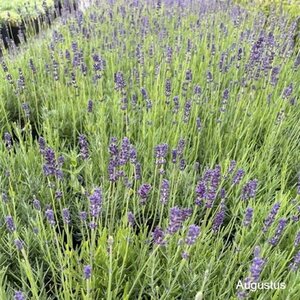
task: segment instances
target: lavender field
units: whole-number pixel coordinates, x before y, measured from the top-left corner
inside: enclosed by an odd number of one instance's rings
[[[222,299],[299,300],[300,272],[300,18],[279,9],[264,11],[243,6],[234,1],[202,0],[94,0],[89,7],[57,18],[50,28],[17,47],[11,44],[10,49],[2,49],[0,75],[0,300],[47,299],[78,300],[151,299],[214,300]]]

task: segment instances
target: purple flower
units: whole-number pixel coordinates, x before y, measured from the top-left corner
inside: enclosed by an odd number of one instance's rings
[[[155,244],[160,245],[165,245],[166,243],[167,242],[163,239],[165,238],[165,234],[163,230],[159,227],[156,227],[152,234],[152,237]]]
[[[170,209],[169,224],[167,230],[168,233],[170,234],[174,234],[180,229],[181,229],[183,222],[187,220],[188,217],[192,214],[192,210],[187,208],[180,208],[176,206]]]
[[[87,160],[89,157],[89,152],[88,143],[85,135],[81,134],[80,133],[79,138],[80,155],[81,156],[83,160]]]
[[[87,218],[87,212],[86,211],[83,211],[79,212],[79,217],[82,222],[85,222]]]
[[[136,180],[140,180],[142,176],[141,175],[142,171],[141,170],[141,165],[138,161],[135,165],[135,178]]]
[[[120,72],[116,72],[118,73],[115,73],[114,77],[115,85],[115,89],[119,91],[123,91],[121,90],[125,89],[126,85],[123,74]]]
[[[280,207],[280,203],[278,202],[276,203],[275,203],[266,219],[264,221],[264,225],[263,229],[262,229],[265,234],[270,226],[271,226],[275,219],[276,214],[277,214]]]
[[[172,152],[172,163],[174,163],[174,165],[177,161],[177,149],[173,149]]]
[[[129,211],[127,215],[128,222],[130,226],[134,226],[135,222],[135,218],[133,213],[130,211]]]
[[[189,257],[189,256],[188,252],[184,251],[181,253],[182,260],[183,259],[188,259]]]
[[[138,190],[138,194],[140,198],[140,202],[141,204],[145,204],[148,197],[152,188],[150,184],[146,183],[144,184],[142,184]]]
[[[35,198],[33,201],[33,205],[36,210],[41,210],[40,200],[39,202],[39,200]]]
[[[195,243],[198,236],[199,236],[200,232],[200,227],[196,225],[190,225],[188,231],[187,236],[185,240],[185,242],[187,245],[191,245]]]
[[[188,100],[185,102],[184,109],[183,122],[185,123],[189,123],[188,122],[190,118],[190,115],[192,103],[190,100]]]
[[[49,147],[47,147],[43,153],[45,161],[43,168],[45,176],[52,176],[50,175],[56,176],[56,177],[61,179],[63,175],[61,170],[58,167],[55,156],[55,152]]]
[[[256,245],[254,252],[254,256],[251,267],[250,266],[251,280],[253,282],[258,282],[259,280],[260,275],[264,266],[266,262],[266,260],[262,259],[260,256],[260,248],[257,246]]]
[[[14,300],[25,300],[26,299],[24,295],[21,291],[15,291],[14,296]]]
[[[93,101],[92,100],[88,100],[88,102],[87,109],[88,113],[92,113],[93,111]]]
[[[249,207],[246,210],[244,219],[243,224],[246,228],[248,226],[252,223],[253,213],[253,208]]]
[[[23,103],[22,106],[22,108],[25,114],[25,118],[26,116],[28,118],[30,115],[30,108],[28,104],[29,103]]]
[[[22,250],[24,246],[24,242],[23,241],[19,239],[15,239],[14,242],[15,245],[18,251],[21,251]]]
[[[298,251],[295,255],[293,259],[293,261],[294,262],[290,263],[289,267],[290,267],[292,271],[297,271],[299,267],[300,263],[300,251]]]
[[[297,247],[300,245],[300,230],[296,235],[294,242],[294,246]]]
[[[86,265],[85,267],[84,265],[83,273],[84,279],[88,280],[89,279],[91,278],[92,272],[92,267],[90,265]]]
[[[6,226],[8,231],[10,232],[14,232],[16,229],[12,216],[8,215],[8,217],[7,215],[5,219],[6,221]]]
[[[293,91],[293,84],[291,83],[292,84],[288,84],[290,85],[286,87],[283,93],[283,97],[285,98],[289,98],[291,95]]]
[[[227,171],[228,174],[232,174],[232,173],[234,170],[236,166],[236,161],[235,160],[231,160],[230,163],[229,167]]]
[[[275,234],[269,241],[269,242],[272,246],[276,246],[278,243],[280,239],[287,224],[287,219],[281,219],[280,218],[279,223],[275,232]]]
[[[204,181],[200,180],[197,184],[196,189],[195,187],[196,197],[195,204],[197,205],[201,205],[203,199],[206,194],[206,186]]]
[[[256,179],[252,180],[251,180],[244,185],[242,191],[242,196],[241,196],[243,200],[247,200],[251,198],[254,198],[256,194],[258,182],[258,180]]]
[[[242,179],[245,173],[243,169],[238,169],[233,179],[233,185],[235,185],[239,184],[239,183]]]
[[[223,200],[220,205],[221,205],[221,207],[219,211],[217,212],[213,222],[212,228],[213,232],[217,232],[220,228],[222,225],[225,218],[225,206],[223,202]]]
[[[170,79],[166,79],[165,86],[165,94],[167,98],[171,96],[171,81]]]
[[[65,224],[70,224],[71,220],[70,219],[70,212],[68,208],[63,208],[62,210],[63,220]]]
[[[40,153],[43,154],[46,148],[46,142],[44,138],[40,136],[38,140],[39,147],[40,149]]]
[[[4,135],[4,140],[6,148],[9,150],[12,148],[12,136],[7,132],[5,132]]]
[[[45,211],[45,215],[49,224],[53,226],[53,224],[54,226],[56,222],[55,221],[54,213],[52,209],[48,209]]]
[[[161,203],[165,205],[166,204],[167,204],[169,198],[170,190],[170,185],[168,180],[167,179],[163,179],[161,184],[160,193],[160,199]]]
[[[94,192],[90,197],[89,195],[90,205],[90,213],[92,217],[98,217],[101,209],[102,203],[102,192],[100,188],[95,188]]]
[[[157,165],[162,165],[166,163],[166,158],[168,151],[168,144],[159,144],[161,145],[157,145],[154,150],[155,154],[156,162]]]
[[[122,141],[121,150],[119,156],[119,165],[125,165],[128,161],[129,163],[130,158],[130,154],[131,146],[129,139],[126,137],[124,137]]]

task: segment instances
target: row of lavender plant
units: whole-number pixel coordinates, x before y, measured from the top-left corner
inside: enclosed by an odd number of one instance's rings
[[[61,19],[43,36],[5,54],[1,61],[0,110],[1,116],[0,168],[2,200],[0,218],[1,222],[0,255],[1,270],[0,299],[132,299],[246,299],[284,299],[296,297],[300,259],[299,207],[300,181],[300,147],[299,70],[300,60],[297,22],[284,14],[267,16],[247,11],[229,1],[159,1],[117,0],[113,1],[96,1],[90,9]],[[240,280],[244,283],[285,282],[286,289],[252,291],[235,288]]]

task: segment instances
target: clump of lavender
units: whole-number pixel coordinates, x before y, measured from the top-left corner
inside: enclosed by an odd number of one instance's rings
[[[7,230],[10,232],[14,232],[16,229],[13,218],[11,218],[13,217],[9,215],[5,218]]]
[[[188,231],[185,241],[186,244],[189,245],[193,245],[196,241],[196,240],[200,233],[200,227],[196,225],[192,224],[194,225],[190,225]]]
[[[280,239],[287,224],[287,219],[281,219],[280,218],[279,223],[275,232],[275,234],[269,241],[269,242],[272,246],[276,246],[278,243]]]
[[[275,215],[276,216],[278,212],[280,207],[280,203],[278,202],[276,203],[275,203],[266,219],[264,221],[264,225],[263,229],[262,229],[264,233],[266,233],[270,226],[271,226],[275,219]]]
[[[244,218],[243,224],[246,228],[248,226],[252,223],[253,215],[253,208],[249,207],[246,210]]]
[[[160,202],[165,205],[166,204],[167,204],[169,198],[170,190],[170,185],[168,180],[167,179],[163,179],[161,184],[160,193]]]
[[[39,200],[34,197],[33,204],[34,208],[39,211],[41,210],[41,205]]]
[[[168,233],[171,234],[175,234],[178,230],[182,228],[182,225],[184,221],[185,221],[190,217],[192,213],[192,209],[186,208],[180,208],[176,206],[170,209],[169,224],[167,230]]]
[[[256,194],[258,184],[258,180],[256,179],[252,180],[251,180],[244,185],[242,191],[242,196],[241,196],[243,200],[247,200],[251,198],[254,198]]]
[[[90,206],[90,213],[92,217],[98,217],[100,213],[102,204],[102,192],[100,188],[95,188],[95,189],[92,195],[89,196]]]
[[[164,231],[159,227],[156,227],[152,234],[152,237],[155,244],[160,245],[164,245],[166,244],[165,235]]]
[[[140,198],[140,203],[144,205],[145,203],[146,205],[146,202],[152,188],[151,184],[145,183],[141,185],[138,190],[138,194]]]
[[[89,149],[87,140],[85,135],[81,134],[79,136],[79,143],[80,151],[80,155],[83,160],[87,160],[89,157]]]
[[[91,278],[92,272],[92,267],[89,265],[85,265],[87,266],[84,266],[83,272],[83,276],[85,280],[87,280]]]

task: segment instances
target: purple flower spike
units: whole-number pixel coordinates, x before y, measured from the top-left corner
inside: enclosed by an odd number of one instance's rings
[[[70,216],[70,212],[68,208],[63,208],[62,210],[63,220],[65,224],[70,224],[71,221]]]
[[[213,222],[212,229],[214,233],[215,231],[215,233],[219,230],[222,225],[225,218],[225,207],[224,203],[220,203],[221,207],[219,211],[217,212]]]
[[[12,216],[6,216],[5,221],[6,219],[6,226],[8,231],[10,232],[14,232],[16,229]]]
[[[241,196],[243,200],[247,200],[251,198],[254,198],[256,194],[258,184],[258,180],[256,179],[252,180],[251,180],[244,185],[243,188],[242,192],[242,196]]]
[[[182,226],[183,222],[187,220],[191,215],[192,214],[192,210],[187,208],[180,208],[176,206],[176,207],[171,208],[170,212],[169,223],[167,230],[169,234],[175,234],[178,230],[182,228]]]
[[[89,279],[91,278],[92,272],[92,267],[90,265],[86,265],[85,267],[84,265],[83,273],[84,279],[88,280]]]
[[[79,134],[79,143],[80,151],[80,155],[83,160],[87,160],[89,157],[89,152],[88,143],[85,135],[81,134],[80,136]]]
[[[168,151],[168,145],[166,144],[159,144],[161,145],[157,145],[154,150],[155,154],[156,162],[157,165],[162,165],[166,163],[166,158]]]
[[[294,246],[297,247],[300,245],[300,230],[296,235],[294,242]]]
[[[266,233],[270,226],[271,226],[275,219],[275,217],[277,214],[280,207],[280,203],[278,202],[276,203],[275,203],[266,219],[264,221],[264,225],[263,229],[262,229],[264,233]]]
[[[293,261],[294,262],[290,263],[289,267],[290,267],[292,271],[297,271],[299,269],[300,263],[300,251],[298,251],[295,255],[293,259]]]
[[[243,224],[246,228],[248,226],[252,223],[253,213],[253,208],[249,207],[246,210],[246,211],[244,219]]]
[[[55,221],[54,213],[52,209],[48,209],[45,211],[45,215],[47,219],[49,224],[53,226],[53,224],[54,226],[56,222]]]
[[[128,222],[130,226],[134,226],[135,224],[135,219],[134,215],[131,211],[129,212],[128,212],[127,216]]]
[[[152,188],[150,184],[144,183],[146,184],[142,184],[138,190],[138,194],[140,198],[140,202],[141,204],[145,204],[148,197]]]
[[[266,262],[265,260],[260,257],[260,248],[257,246],[256,245],[254,252],[254,256],[251,267],[250,266],[251,280],[253,282],[258,282],[259,280],[260,275],[264,266]]]
[[[199,236],[200,232],[200,227],[196,225],[190,225],[188,231],[187,236],[185,240],[185,242],[187,245],[191,245],[195,243],[198,236]]]
[[[23,241],[19,239],[15,239],[14,242],[15,245],[18,251],[21,251],[22,250],[24,246],[24,242]]]
[[[233,179],[233,185],[235,185],[239,184],[239,183],[242,179],[245,173],[243,169],[239,169],[239,171],[238,169]]]
[[[272,246],[276,246],[278,243],[280,239],[287,224],[287,219],[280,219],[275,234],[269,241],[269,242]]]
[[[165,245],[166,243],[167,242],[163,239],[165,238],[165,234],[163,230],[159,227],[156,227],[152,234],[152,237],[155,244],[160,245]]]
[[[166,204],[167,204],[169,198],[170,190],[170,185],[168,180],[167,179],[163,179],[161,184],[160,195],[160,199],[161,203],[165,205]]]
[[[100,188],[96,188],[94,191],[94,193],[89,197],[90,203],[90,213],[92,217],[98,217],[100,213],[102,204],[102,192]]]
[[[14,300],[25,300],[26,299],[24,295],[21,291],[15,291],[14,296]]]

